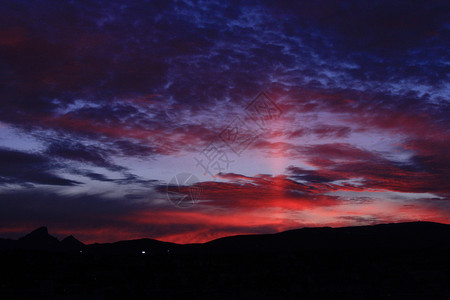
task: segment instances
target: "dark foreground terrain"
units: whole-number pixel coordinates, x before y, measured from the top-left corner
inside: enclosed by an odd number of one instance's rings
[[[59,241],[47,233],[47,228],[41,228],[18,240],[0,239],[0,299],[237,299],[450,299],[450,225],[424,222],[340,228],[307,228],[268,235],[237,236],[219,239],[205,244],[180,245],[148,239],[118,242],[111,244],[84,245],[72,237]]]

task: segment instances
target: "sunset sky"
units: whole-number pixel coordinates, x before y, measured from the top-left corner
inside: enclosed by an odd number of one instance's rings
[[[450,9],[447,1],[134,1],[6,1],[0,6],[0,237],[17,238],[40,226],[47,226],[51,234],[61,237],[71,234],[86,243],[105,242],[146,237],[180,243],[203,242],[227,235],[276,232],[301,227],[362,225],[420,220],[450,223],[450,55]],[[193,174],[202,190],[188,207],[173,205],[167,194],[168,183],[179,173]],[[272,115],[257,114],[249,108],[259,94],[271,107]],[[216,165],[211,161],[209,173],[203,168],[212,145],[217,148]],[[232,134],[241,134],[238,147],[225,141]]]

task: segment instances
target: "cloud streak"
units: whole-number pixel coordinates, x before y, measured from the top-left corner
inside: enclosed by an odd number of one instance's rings
[[[135,1],[129,4],[118,1],[88,1],[68,3],[47,0],[38,2],[8,0],[3,3],[0,15],[0,192],[9,216],[3,225],[15,233],[49,221],[61,232],[76,230],[88,241],[143,236],[149,236],[176,241],[199,241],[234,233],[269,232],[309,225],[341,225],[424,219],[449,223],[450,167],[449,71],[447,2],[438,0],[425,3],[414,1],[346,1],[322,0],[309,3],[259,1],[222,3],[218,1]],[[203,188],[202,200],[190,210],[178,211],[165,200],[166,183],[175,175],[187,171],[197,175]],[[205,178],[192,159],[212,142],[220,144],[234,162],[226,169],[215,172],[215,178]],[[261,90],[266,92],[280,107],[282,114],[262,131],[245,112],[245,108]],[[218,135],[237,117],[260,135],[238,156],[225,146]],[[79,210],[76,215],[87,224],[80,226],[53,215],[67,216],[71,204]],[[82,209],[91,209],[99,218],[82,213]],[[61,207],[50,201],[47,197],[60,199]],[[20,205],[21,201],[31,208],[27,214]],[[42,193],[33,205],[34,190]],[[91,199],[93,207],[84,202],[85,197]],[[28,219],[34,212],[42,217]]]

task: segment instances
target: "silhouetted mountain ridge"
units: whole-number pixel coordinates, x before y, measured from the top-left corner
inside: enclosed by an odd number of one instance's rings
[[[70,235],[62,240],[61,240],[60,244],[64,249],[68,250],[79,251],[83,249],[85,245],[85,244],[78,240],[72,235]]]
[[[49,234],[47,228],[40,228],[17,240],[0,239],[0,263],[3,271],[0,275],[0,299],[212,299],[439,299],[449,299],[450,259],[450,225],[427,222],[404,223],[335,228],[326,227],[297,229],[271,234],[229,236],[201,244],[176,244],[150,239],[138,239],[99,244],[84,245],[71,235],[60,241]]]
[[[31,250],[48,251],[52,252],[56,251],[58,252],[62,251],[67,252],[80,251],[85,245],[81,242],[71,235],[67,237],[60,241],[55,237],[49,234],[47,227],[43,226],[38,228],[30,233],[16,240],[8,239],[0,239],[0,250],[13,250],[17,249],[26,250]]]
[[[399,223],[335,228],[327,227],[320,227],[312,228],[308,227],[271,234],[238,235],[220,238],[201,244],[180,244],[165,242],[147,238],[143,239],[128,240],[111,243],[98,243],[86,245],[81,242],[71,235],[60,241],[49,234],[47,227],[41,227],[17,240],[0,239],[0,250],[23,249],[49,251],[82,251],[86,253],[99,254],[103,253],[116,254],[139,254],[188,253],[232,253],[255,252],[279,252],[303,250],[326,249],[399,248],[450,247],[450,225],[430,222],[410,222],[406,223]]]
[[[342,227],[338,228],[324,227],[296,229],[273,234],[255,235],[243,235],[226,237],[211,241],[205,244],[211,251],[228,252],[237,252],[256,251],[270,252],[322,249],[348,249],[369,248],[373,249],[378,248],[418,248],[439,246],[450,247],[450,225],[430,222],[410,222],[406,223],[398,223],[363,226]]]

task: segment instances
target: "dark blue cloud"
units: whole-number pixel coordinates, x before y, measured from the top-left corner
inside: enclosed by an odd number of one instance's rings
[[[227,100],[238,103],[250,98],[261,88],[281,88],[294,94],[305,88],[322,91],[342,92],[366,86],[368,95],[389,90],[385,83],[409,85],[426,84],[430,89],[441,88],[448,78],[448,55],[445,49],[448,44],[448,25],[445,17],[448,12],[444,1],[420,2],[353,1],[344,3],[328,0],[311,3],[282,1],[221,4],[213,1],[206,3],[137,1],[130,4],[115,2],[86,2],[64,3],[52,1],[30,2],[5,2],[1,27],[6,40],[10,31],[20,28],[16,42],[3,43],[0,53],[7,60],[2,69],[7,84],[1,91],[8,105],[1,119],[15,123],[29,122],[27,115],[50,114],[80,98],[100,104],[105,113],[101,115],[89,108],[76,112],[96,120],[133,114],[133,107],[116,105],[114,114],[107,113],[114,98],[123,95],[144,95],[150,93],[159,93],[176,101],[188,109],[203,110],[218,102]],[[423,104],[428,100],[412,96]]]
[[[45,156],[39,154],[23,152],[2,148],[0,148],[0,184],[18,184],[22,185],[33,184],[37,184],[63,186],[71,186],[81,184],[76,181],[67,179],[55,174],[64,167],[57,164]]]

